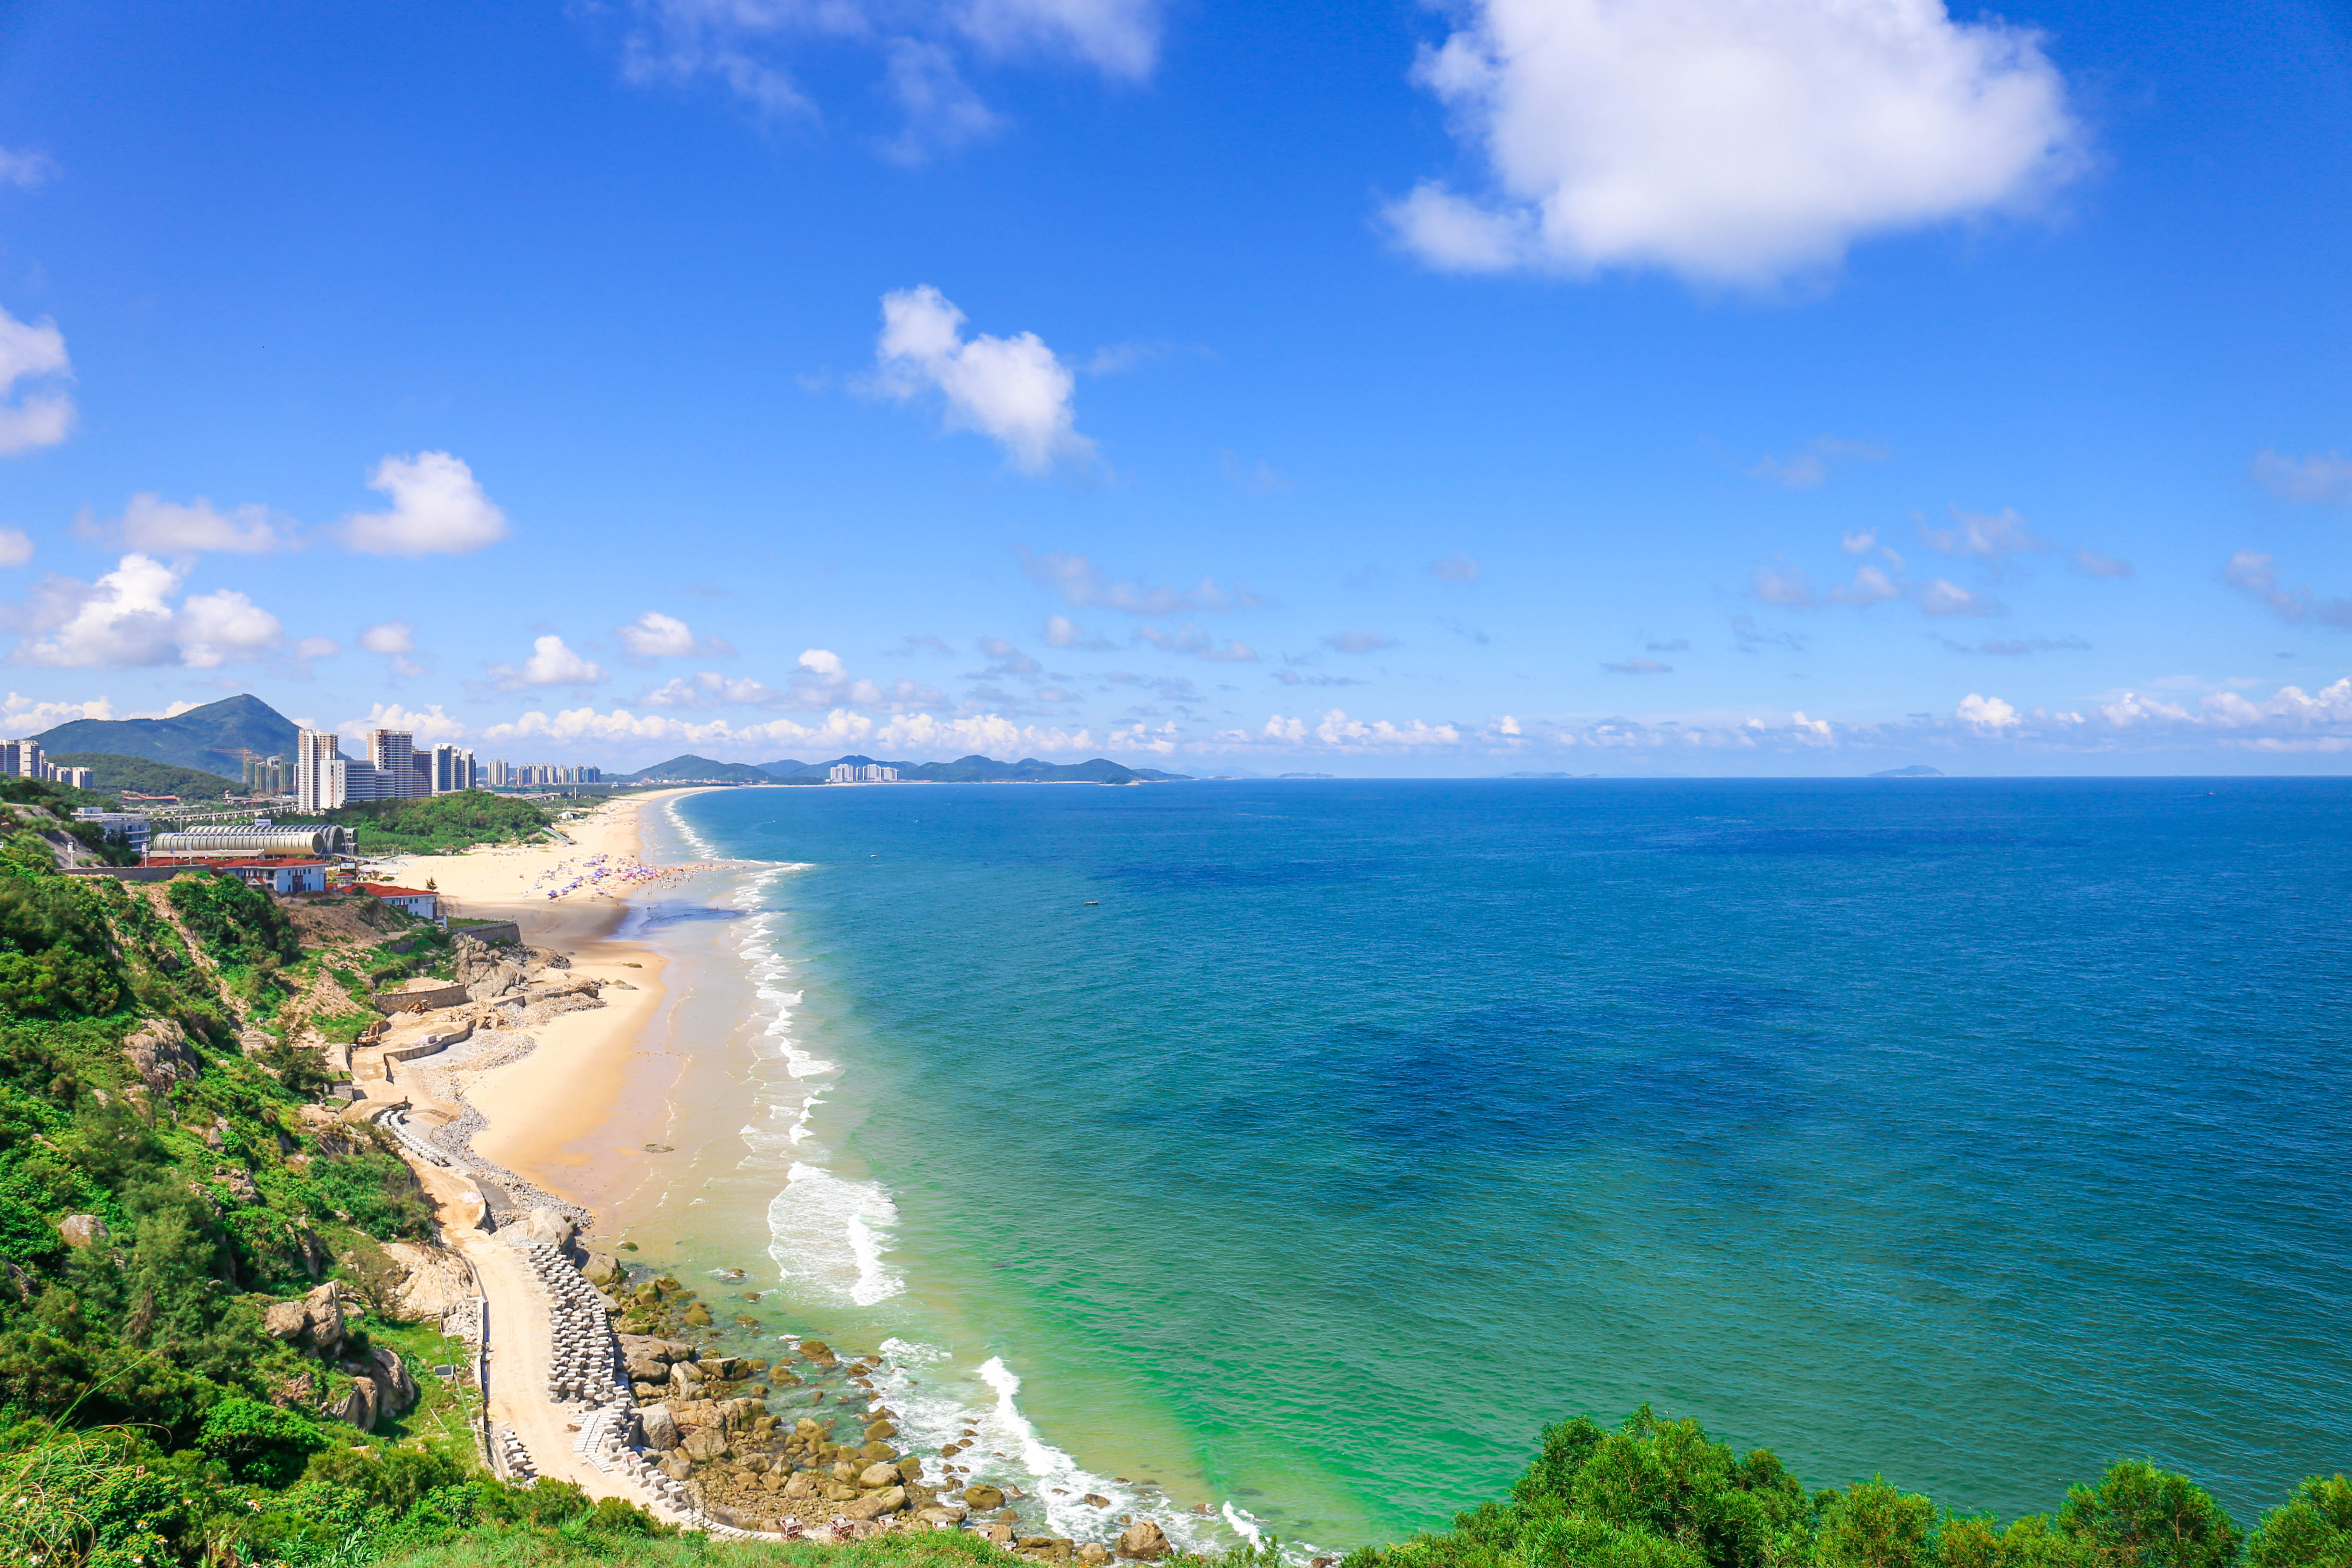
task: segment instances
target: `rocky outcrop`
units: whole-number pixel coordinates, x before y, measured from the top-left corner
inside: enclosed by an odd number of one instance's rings
[[[1135,1560],[1152,1561],[1165,1556],[1169,1550],[1169,1543],[1160,1526],[1149,1521],[1138,1521],[1122,1531],[1116,1542],[1118,1557]]]
[[[578,1221],[571,1215],[551,1207],[540,1207],[532,1210],[525,1222],[525,1234],[529,1240],[546,1244],[561,1250],[571,1247],[578,1229]]]
[[[299,1300],[273,1303],[263,1310],[264,1330],[272,1337],[328,1356],[340,1347],[346,1335],[346,1320],[337,1285],[332,1280],[317,1287]]]
[[[78,1250],[105,1245],[110,1238],[110,1234],[102,1220],[93,1215],[73,1215],[60,1221],[58,1227],[61,1237],[66,1245]]]
[[[677,1426],[667,1405],[657,1404],[642,1408],[638,1414],[645,1447],[657,1452],[667,1453],[678,1446],[680,1438]]]
[[[193,1081],[201,1075],[201,1061],[188,1045],[185,1032],[175,1020],[152,1018],[142,1021],[123,1043],[122,1053],[151,1091],[161,1093],[175,1082]]]

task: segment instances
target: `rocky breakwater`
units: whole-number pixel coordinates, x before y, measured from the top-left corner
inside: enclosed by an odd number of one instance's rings
[[[278,1392],[290,1402],[314,1403],[320,1413],[349,1423],[362,1431],[372,1431],[378,1421],[405,1413],[417,1400],[417,1386],[403,1360],[388,1348],[370,1345],[351,1321],[352,1310],[361,1305],[356,1296],[347,1297],[339,1284],[330,1280],[299,1299],[271,1303],[263,1312],[264,1329],[271,1337],[316,1356],[321,1364],[316,1373],[306,1370]]]

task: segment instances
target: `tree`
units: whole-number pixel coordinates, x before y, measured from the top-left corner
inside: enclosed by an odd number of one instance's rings
[[[1842,1496],[1824,1521],[1819,1560],[1824,1568],[1926,1568],[1930,1561],[1928,1538],[1937,1512],[1927,1498],[1902,1492],[1879,1477],[1867,1483],[1855,1483]]]
[[[2230,1568],[2237,1562],[2243,1535],[2216,1500],[2184,1476],[2158,1469],[2143,1460],[2124,1460],[2113,1465],[2095,1487],[2074,1486],[2057,1519],[2059,1531],[2092,1551],[2094,1562],[2115,1568]]]
[[[232,1396],[215,1405],[205,1417],[196,1447],[224,1465],[236,1481],[278,1489],[289,1486],[301,1476],[311,1455],[328,1447],[329,1439],[309,1417],[241,1396]]]
[[[2248,1568],[2352,1568],[2352,1480],[2340,1473],[2329,1479],[2308,1478],[2290,1500],[2266,1516],[2251,1542],[2247,1556]]]

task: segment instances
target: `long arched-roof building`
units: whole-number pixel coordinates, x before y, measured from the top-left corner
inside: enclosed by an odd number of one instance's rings
[[[272,857],[276,856],[322,858],[347,852],[344,828],[330,825],[289,824],[266,827],[199,826],[152,835],[146,849],[150,858],[192,858]]]

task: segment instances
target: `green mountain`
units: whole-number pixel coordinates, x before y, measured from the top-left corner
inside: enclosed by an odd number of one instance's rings
[[[903,781],[950,782],[1088,782],[1112,784],[1140,782],[1187,782],[1191,776],[1147,769],[1131,769],[1099,757],[1079,764],[1052,764],[1032,757],[1010,764],[973,753],[950,763],[891,762],[854,754],[819,763],[805,763],[786,760],[760,764],[761,771],[787,780],[823,779],[834,766],[844,763],[860,767],[877,763],[896,769]]]
[[[104,753],[111,756],[150,759],[215,774],[239,774],[239,751],[286,756],[291,762],[298,727],[257,698],[242,693],[166,719],[70,721],[34,737],[48,753]]]
[[[226,792],[240,792],[244,786],[234,779],[201,770],[143,758],[100,752],[49,752],[47,760],[62,766],[87,766],[94,772],[93,788],[104,791],[129,790],[149,795],[175,795],[184,797],[215,798]]]
[[[770,774],[750,764],[719,762],[688,752],[621,778],[621,782],[711,781],[744,784],[764,784],[773,782]]]

